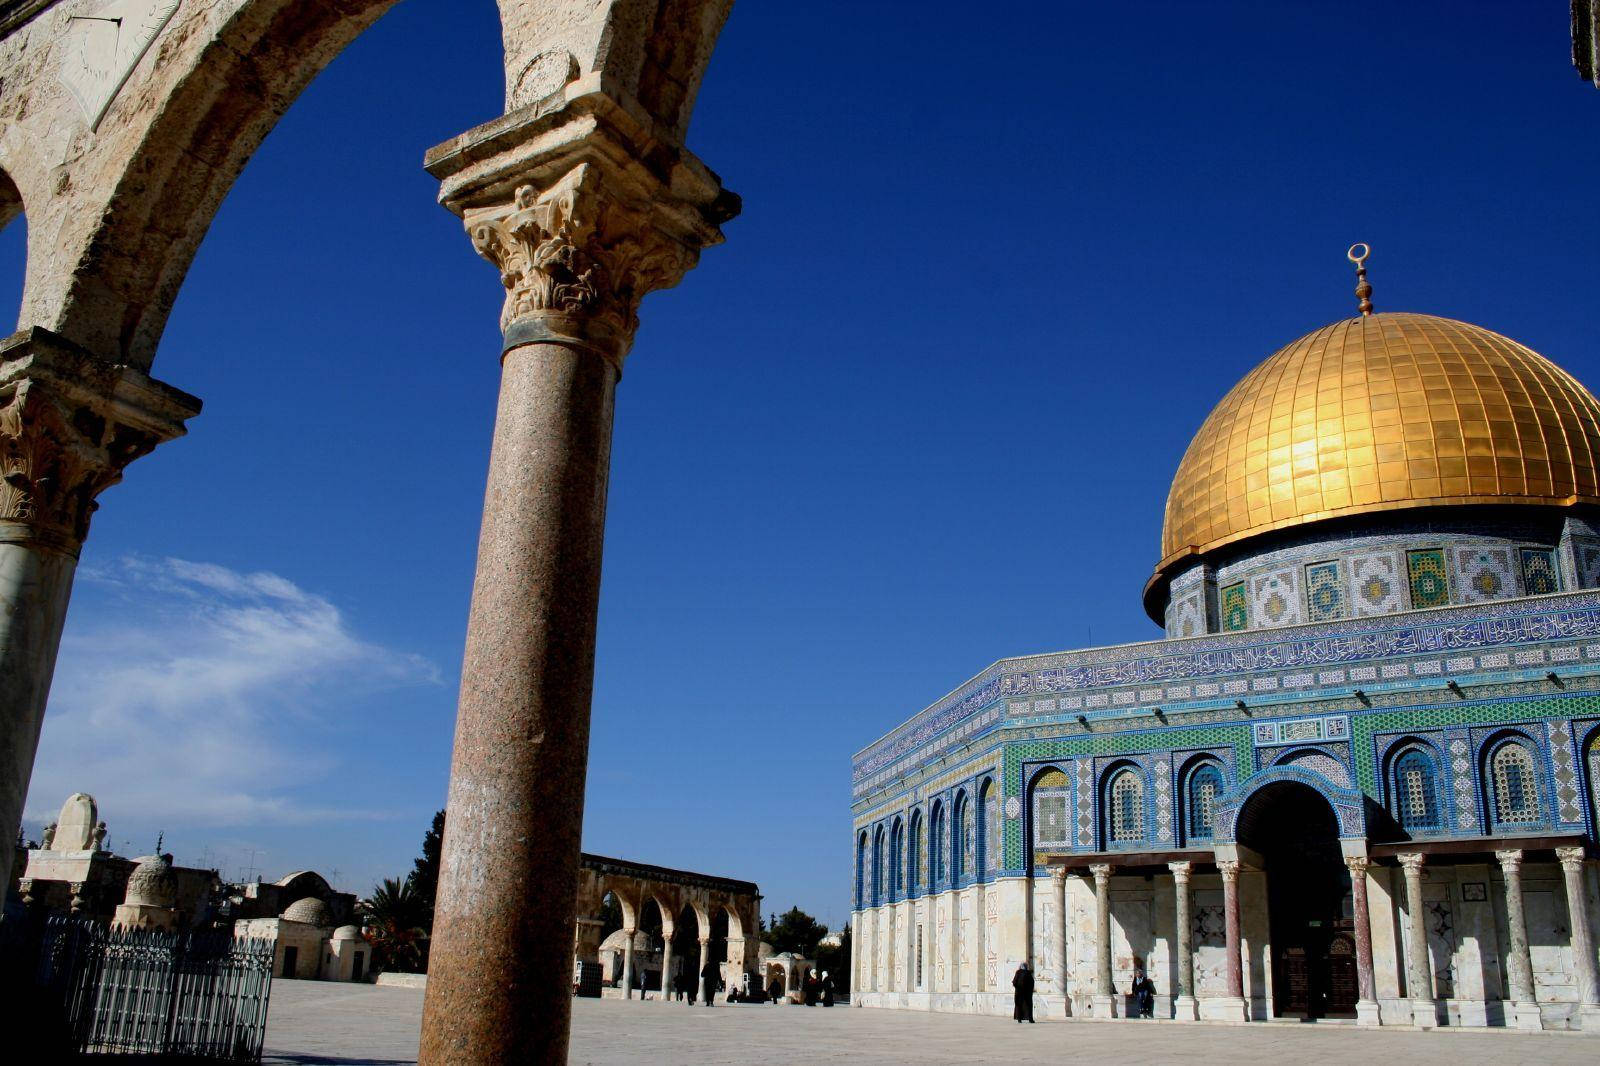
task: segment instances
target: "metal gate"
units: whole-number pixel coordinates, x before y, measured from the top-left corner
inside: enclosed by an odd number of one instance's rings
[[[261,1058],[269,1000],[274,946],[271,940],[235,939],[227,930],[177,933],[132,930],[116,931],[88,922],[56,917],[47,919],[39,938],[35,983],[59,1008],[77,1052],[176,1055],[221,1061],[256,1062]]]

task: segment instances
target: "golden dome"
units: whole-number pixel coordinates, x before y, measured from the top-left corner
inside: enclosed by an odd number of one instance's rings
[[[1189,445],[1171,486],[1164,521],[1161,562],[1151,585],[1183,559],[1266,532],[1331,518],[1385,510],[1465,504],[1565,505],[1600,502],[1600,403],[1569,374],[1523,345],[1476,325],[1423,314],[1382,313],[1335,322],[1285,346],[1248,374],[1215,407]]]

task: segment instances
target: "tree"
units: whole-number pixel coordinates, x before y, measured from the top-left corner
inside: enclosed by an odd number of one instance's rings
[[[424,926],[431,934],[440,868],[445,811],[441,809],[436,813],[430,827],[423,837],[421,856],[414,860],[414,868],[407,880],[411,888],[426,909]]]
[[[852,944],[851,929],[847,926],[841,933],[839,946],[823,945],[818,947],[816,956],[818,969],[829,973],[839,994],[847,994],[850,990]]]
[[[372,895],[360,902],[359,907],[364,920],[363,935],[373,947],[375,963],[383,970],[414,973],[426,971],[429,934],[424,925],[429,916],[427,908],[412,886],[411,879],[390,878],[375,886]]]
[[[808,958],[816,958],[818,943],[828,930],[811,916],[797,907],[792,908],[780,916],[769,916],[762,933],[762,939],[771,944],[775,953],[788,952]]]

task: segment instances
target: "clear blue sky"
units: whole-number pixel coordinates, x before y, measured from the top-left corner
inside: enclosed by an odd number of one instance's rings
[[[689,141],[747,206],[679,289],[649,297],[619,396],[585,835],[588,850],[759,881],[773,910],[797,903],[835,926],[848,916],[850,754],[1000,656],[1157,637],[1138,600],[1154,561],[1166,486],[1190,434],[1229,385],[1281,344],[1354,310],[1347,245],[1369,240],[1376,306],[1465,317],[1526,342],[1597,385],[1600,97],[1569,69],[1565,3],[1219,4],[743,2],[736,6],[707,77]],[[314,83],[246,171],[206,240],[168,328],[155,373],[206,400],[189,436],[140,461],[104,499],[85,557],[27,817],[33,833],[72,788],[96,793],[119,851],[146,853],[161,829],[180,860],[279,874],[312,865],[364,894],[379,875],[404,873],[443,794],[497,376],[498,287],[419,166],[424,149],[499,112],[498,30],[489,0],[408,0]],[[0,235],[0,292],[19,292],[23,241],[20,225]]]

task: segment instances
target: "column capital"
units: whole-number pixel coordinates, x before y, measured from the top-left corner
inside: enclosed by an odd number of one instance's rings
[[[593,351],[620,368],[636,332],[638,304],[648,292],[673,286],[697,262],[700,249],[721,242],[720,224],[738,214],[739,198],[723,189],[717,176],[679,145],[661,143],[636,117],[600,92],[570,100],[555,114],[528,108],[468,132],[428,153],[426,167],[442,182],[440,202],[462,218],[477,252],[499,269],[507,293],[500,321],[505,350],[529,343],[553,343]]]
[[[1504,873],[1510,875],[1519,874],[1523,858],[1523,851],[1519,849],[1507,849],[1505,850],[1496,850],[1495,855]]]
[[[1217,859],[1216,864],[1225,883],[1236,882],[1240,867],[1239,861],[1227,859]]]
[[[1398,861],[1408,875],[1420,875],[1424,865],[1425,857],[1422,853],[1404,853],[1397,856]]]
[[[697,938],[697,943],[703,947],[708,945],[711,938],[707,936],[701,936]]]
[[[1063,867],[1058,866],[1050,868],[1050,877],[1058,884],[1064,884],[1066,880],[1068,871]]]
[[[1181,884],[1188,884],[1192,870],[1192,861],[1174,861],[1167,863],[1169,870],[1177,881]]]
[[[1556,856],[1564,871],[1575,872],[1581,871],[1586,860],[1586,849],[1580,846],[1574,847],[1560,847],[1555,849]]]
[[[29,543],[75,556],[80,549],[101,492],[120,481],[125,466],[163,442],[184,434],[184,422],[200,410],[200,401],[133,368],[105,362],[47,330],[35,327],[0,340],[0,542]]]
[[[1108,881],[1115,868],[1110,864],[1092,864],[1088,868],[1097,885],[1103,885]]]
[[[1371,859],[1366,856],[1344,855],[1344,862],[1352,877],[1360,877],[1365,875],[1371,867]]]

